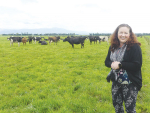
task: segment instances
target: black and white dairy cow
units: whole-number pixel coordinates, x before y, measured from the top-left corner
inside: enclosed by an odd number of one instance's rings
[[[30,36],[28,37],[29,43],[30,45],[32,43],[32,39],[36,45],[36,41],[41,41],[42,38],[45,38],[43,37],[38,37]]]
[[[36,45],[36,41],[41,41],[41,38],[43,37],[33,37],[33,39]]]
[[[108,45],[109,43],[109,36],[99,36],[99,37],[102,41],[103,42],[107,42]]]
[[[22,41],[22,37],[9,37],[11,38],[7,38],[7,40],[10,40],[10,47],[12,45],[13,47],[13,43],[16,43],[14,42],[18,43],[18,46],[20,46],[20,44]]]

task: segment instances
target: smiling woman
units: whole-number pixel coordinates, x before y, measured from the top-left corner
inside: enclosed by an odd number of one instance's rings
[[[141,89],[142,85],[142,77],[141,73],[142,61],[142,54],[140,46],[142,44],[137,41],[137,38],[132,31],[131,27],[129,25],[125,24],[122,24],[118,26],[114,32],[110,37],[111,42],[111,46],[110,47],[105,61],[105,65],[110,68],[111,68],[110,74],[106,77],[108,81],[112,80],[112,95],[113,105],[115,109],[116,113],[124,113],[123,101],[125,104],[126,112],[129,113],[136,113],[135,106],[136,106],[136,102],[138,91]],[[134,91],[134,95],[133,93]]]
[[[128,40],[130,35],[129,28],[125,27],[121,27],[118,32],[118,38],[120,42],[120,47],[122,47],[124,43]]]

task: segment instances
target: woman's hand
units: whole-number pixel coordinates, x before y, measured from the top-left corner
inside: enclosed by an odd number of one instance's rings
[[[119,69],[119,63],[121,62],[116,61],[112,62],[111,67],[111,68],[115,70],[118,69]]]

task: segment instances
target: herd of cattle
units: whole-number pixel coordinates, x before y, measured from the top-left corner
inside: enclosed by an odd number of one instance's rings
[[[63,42],[68,41],[72,46],[72,48],[74,48],[74,44],[81,44],[81,48],[84,47],[84,43],[85,39],[89,39],[91,45],[93,41],[95,45],[95,42],[96,44],[98,40],[100,44],[101,41],[106,41],[108,44],[108,41],[109,37],[107,36],[71,36],[64,39],[61,39],[60,36],[47,37],[49,38],[47,39],[46,39],[43,37],[30,37],[32,36],[26,37],[15,37],[11,36],[13,37],[7,38],[7,40],[10,40],[10,46],[13,45],[14,42],[17,42],[19,47],[21,42],[26,45],[26,42],[29,42],[30,45],[32,42],[33,41],[36,45],[36,41],[42,45],[47,45],[49,43],[50,46],[51,42],[55,42],[53,43],[57,45],[57,42],[61,40],[63,40]]]

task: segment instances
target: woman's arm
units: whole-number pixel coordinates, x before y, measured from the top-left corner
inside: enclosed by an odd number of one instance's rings
[[[112,61],[110,60],[111,48],[110,46],[108,52],[106,59],[105,60],[105,66],[110,67],[111,67]]]
[[[141,69],[142,63],[142,54],[141,49],[139,45],[135,44],[135,45],[131,47],[131,48],[126,56],[124,56],[124,60],[121,62],[122,66],[123,69],[131,71],[136,71],[140,69]]]

